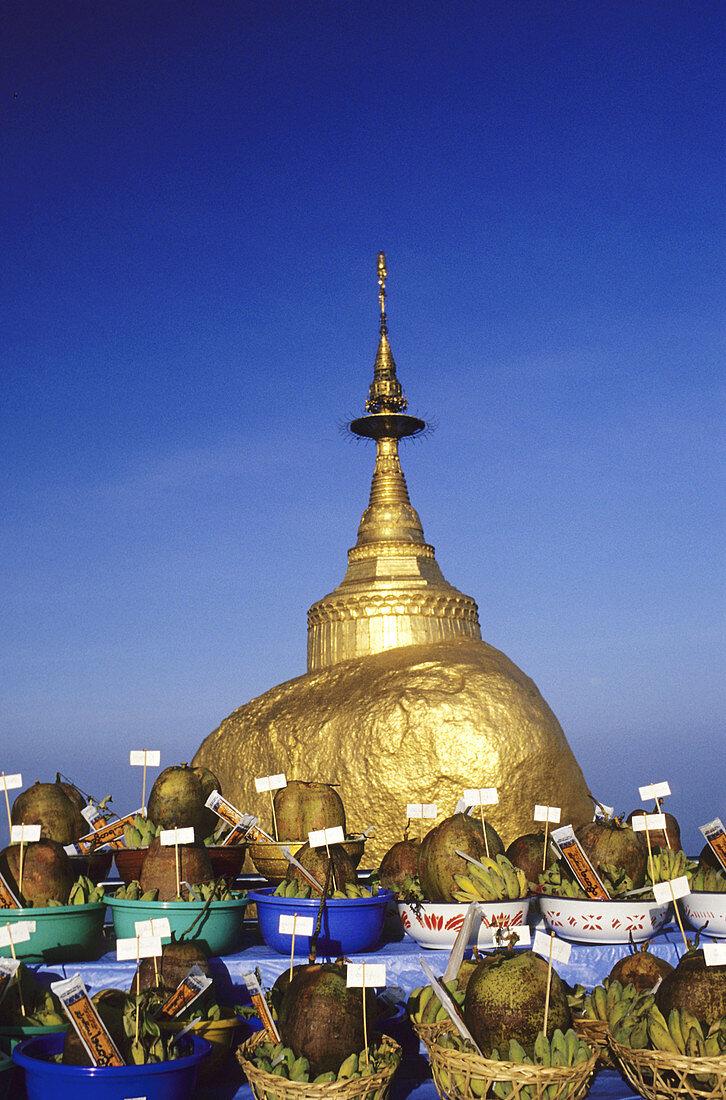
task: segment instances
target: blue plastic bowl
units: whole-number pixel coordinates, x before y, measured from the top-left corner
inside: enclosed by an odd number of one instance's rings
[[[128,1100],[132,1097],[143,1097],[147,1100],[189,1100],[194,1090],[199,1065],[210,1054],[211,1045],[207,1040],[197,1037],[192,1039],[192,1053],[179,1059],[149,1065],[99,1068],[57,1064],[47,1060],[62,1051],[65,1038],[61,1033],[45,1037],[27,1039],[13,1050],[13,1061],[24,1070],[27,1100],[106,1100]]]
[[[332,957],[371,951],[376,947],[381,937],[387,904],[392,895],[392,891],[382,890],[375,897],[356,899],[334,899],[326,901],[317,948],[318,954]],[[281,954],[289,956],[291,948],[291,935],[279,933],[279,918],[284,914],[312,917],[316,920],[320,902],[318,898],[286,898],[273,895],[273,887],[257,891],[249,891],[249,903],[256,903],[260,931],[266,944]],[[295,952],[307,955],[310,949],[310,936],[295,935]]]

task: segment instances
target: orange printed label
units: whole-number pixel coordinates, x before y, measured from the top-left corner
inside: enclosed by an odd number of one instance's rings
[[[17,909],[21,908],[20,903],[5,879],[1,874],[0,877],[0,909]]]
[[[124,846],[120,839],[123,835],[125,827],[133,822],[136,814],[132,813],[108,824],[104,818],[97,819],[92,832],[81,837],[76,843],[86,852],[90,850],[107,844],[114,848],[120,848]]]
[[[702,827],[701,831],[717,858],[724,870],[726,870],[726,831],[721,820],[717,818],[712,822]]]
[[[101,1021],[95,1008],[90,999],[82,981],[71,980],[66,983],[55,983],[54,990],[59,997],[77,1033],[95,1066],[100,1067],[117,1067],[126,1065],[124,1061],[105,1027]],[[58,987],[63,985],[71,987],[62,992]]]
[[[259,994],[253,994],[251,998],[254,1005],[263,1024],[264,1029],[274,1042],[280,1042],[279,1032],[273,1019],[266,1001],[263,995]]]
[[[607,891],[574,834],[571,826],[566,826],[552,833],[552,837],[560,851],[562,856],[578,882],[589,898],[593,900],[609,900],[609,895]]]
[[[212,979],[204,975],[199,966],[195,965],[172,994],[164,1003],[158,1013],[158,1018],[172,1019],[178,1016],[186,1009],[211,985]]]
[[[240,824],[237,824],[227,835],[222,842],[222,846],[232,846],[243,841],[248,834],[248,830]]]

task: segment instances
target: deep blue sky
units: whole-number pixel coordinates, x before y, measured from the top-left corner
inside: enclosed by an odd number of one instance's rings
[[[626,811],[636,805],[638,784],[669,779],[690,850],[700,847],[696,826],[725,811],[723,754],[724,655],[722,318],[724,297],[724,15],[718,2],[518,0],[434,3],[100,0],[5,0],[0,8],[0,90],[4,491],[2,767],[30,781],[64,771],[124,812],[138,801],[141,776],[127,767],[129,748],[161,748],[165,764],[185,759],[233,708],[305,669],[306,609],[341,580],[368,493],[374,453],[337,430],[363,408],[377,344],[376,252],[387,251],[390,340],[411,410],[436,422],[435,433],[402,450],[409,489],[446,578],[478,600],[483,636],[531,675],[557,715],[596,795]]]

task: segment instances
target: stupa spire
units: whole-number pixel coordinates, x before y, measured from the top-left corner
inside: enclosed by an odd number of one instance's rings
[[[308,614],[308,671],[349,659],[400,646],[441,641],[458,636],[481,638],[476,603],[448,583],[444,578],[435,559],[434,548],[426,543],[419,515],[411,504],[398,453],[399,439],[419,434],[426,426],[424,421],[407,413],[407,401],[398,377],[388,338],[386,310],[386,257],[379,251],[377,261],[380,312],[379,343],[364,416],[351,421],[350,428],[355,435],[376,440],[377,453],[368,506],[361,519],[356,545],[348,553],[348,569],[339,587],[310,607]]]

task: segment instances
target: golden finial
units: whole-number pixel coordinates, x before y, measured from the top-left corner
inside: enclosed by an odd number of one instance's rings
[[[385,284],[387,276],[385,252],[379,251],[377,258],[377,268],[379,288],[379,299],[381,315],[381,323],[380,330],[381,334],[387,333],[385,303],[386,295]]]

